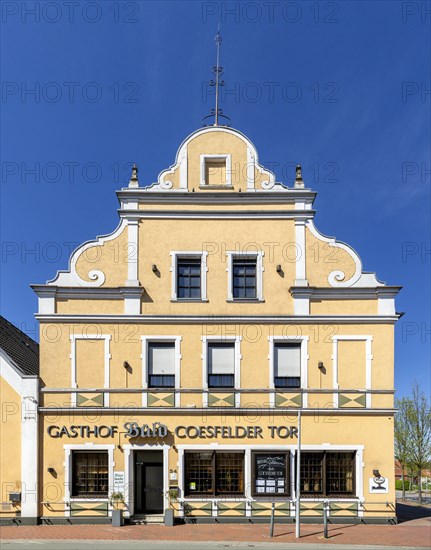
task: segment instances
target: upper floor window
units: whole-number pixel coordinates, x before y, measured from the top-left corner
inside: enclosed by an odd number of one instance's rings
[[[228,187],[232,186],[231,177],[231,155],[201,155],[201,177],[200,186]]]
[[[218,342],[208,344],[208,388],[235,388],[235,343]]]
[[[177,264],[177,298],[182,299],[186,298],[193,299],[201,299],[201,259],[193,258],[179,258]]]
[[[263,301],[263,252],[246,252],[242,253],[232,252],[226,252],[228,264],[227,270],[228,274],[228,301],[247,301],[252,300]]]
[[[170,253],[172,259],[171,264],[172,284],[171,299],[174,301],[184,300],[197,301],[207,301],[207,284],[206,280],[207,268],[207,252],[195,251],[174,251]]]
[[[237,258],[233,260],[232,273],[233,279],[233,283],[232,287],[234,299],[256,299],[256,259],[243,259]]]
[[[148,342],[148,388],[171,388],[175,387],[175,344],[168,342]]]
[[[301,385],[301,348],[300,344],[288,343],[274,343],[274,388],[299,388]]]

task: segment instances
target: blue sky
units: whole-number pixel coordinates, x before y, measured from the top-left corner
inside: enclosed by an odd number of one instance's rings
[[[397,310],[406,312],[396,327],[396,385],[399,395],[408,394],[412,380],[418,380],[424,389],[430,387],[430,227],[429,223],[430,201],[430,2],[367,1],[349,2],[145,2],[137,1],[55,2],[1,2],[2,31],[1,36],[2,125],[1,130],[1,230],[2,234],[1,313],[35,338],[36,298],[28,284],[45,282],[67,266],[70,247],[116,228],[118,203],[114,191],[125,183],[131,162],[138,162],[141,186],[155,181],[159,172],[171,164],[180,142],[201,123],[214,101],[206,85],[215,56],[214,35],[219,21],[222,34],[222,61],[227,93],[221,105],[234,125],[255,143],[262,161],[274,169],[278,180],[291,185],[294,163],[301,163],[306,184],[318,192],[316,224],[320,231],[353,245],[362,258],[365,271],[375,271],[387,284],[404,286],[397,300]]]

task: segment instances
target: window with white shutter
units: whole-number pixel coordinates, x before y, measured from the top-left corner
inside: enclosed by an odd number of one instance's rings
[[[279,343],[274,343],[274,388],[300,388],[301,357],[301,347],[299,344]]]
[[[210,343],[208,346],[208,388],[234,388],[235,357],[235,343]]]
[[[148,342],[148,387],[152,388],[161,387],[171,388],[175,387],[175,343],[159,342]]]

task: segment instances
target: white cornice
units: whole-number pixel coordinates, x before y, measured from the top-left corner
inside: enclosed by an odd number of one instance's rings
[[[85,323],[89,322],[110,323],[163,324],[169,324],[236,323],[264,323],[283,324],[312,324],[321,323],[328,324],[332,323],[339,324],[388,324],[395,323],[399,318],[400,314],[390,315],[321,315],[275,316],[252,316],[194,315],[83,315],[57,314],[35,314],[36,319],[42,322],[61,323]]]
[[[293,298],[307,298],[313,300],[337,300],[356,299],[360,300],[367,299],[376,299],[382,297],[389,298],[393,298],[398,294],[402,287],[398,286],[379,286],[375,287],[329,287],[325,288],[309,287],[291,287],[289,290]]]
[[[277,210],[273,211],[252,210],[224,211],[199,211],[161,210],[157,211],[153,210],[141,210],[137,211],[120,211],[120,216],[130,219],[134,218],[139,219],[254,219],[303,219],[305,222],[313,217],[315,212],[311,210],[289,210],[281,211]]]

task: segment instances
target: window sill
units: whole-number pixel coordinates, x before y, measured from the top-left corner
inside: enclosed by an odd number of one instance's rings
[[[229,184],[222,184],[218,185],[204,184],[201,183],[199,186],[199,189],[203,189],[220,190],[225,190],[223,189],[229,190],[233,190],[233,185]]]
[[[207,299],[193,299],[187,298],[185,299],[179,298],[177,299],[171,299],[170,302],[173,303],[206,303],[210,301]]]
[[[107,497],[99,497],[79,496],[69,497],[69,502],[80,502],[84,501],[95,502],[109,502],[109,498]]]
[[[254,298],[246,299],[248,298],[242,299],[244,298],[239,298],[237,299],[227,299],[226,302],[229,303],[262,303],[266,301],[264,299]]]

